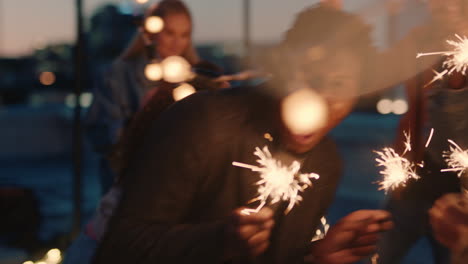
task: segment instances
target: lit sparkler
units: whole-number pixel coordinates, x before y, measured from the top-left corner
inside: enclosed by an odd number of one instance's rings
[[[407,159],[403,157],[396,153],[394,149],[390,148],[385,148],[381,151],[375,151],[379,156],[379,158],[376,158],[378,165],[385,168],[379,173],[383,175],[383,180],[378,183],[380,186],[379,190],[384,190],[387,192],[396,188],[400,186],[405,186],[409,179],[419,179],[420,177],[416,174],[415,169],[415,165]]]
[[[231,163],[235,166],[249,169],[255,172],[259,172],[261,179],[256,184],[258,186],[258,196],[248,202],[250,203],[260,201],[260,203],[258,207],[254,209],[245,209],[242,213],[246,214],[255,213],[261,210],[267,203],[274,204],[281,200],[285,201],[289,201],[288,207],[285,211],[286,214],[290,212],[294,205],[299,203],[303,198],[298,194],[313,184],[311,179],[318,179],[319,175],[315,173],[299,173],[300,167],[300,163],[294,160],[289,167],[282,164],[282,162],[273,158],[267,146],[262,149],[256,147],[254,155],[260,158],[256,161],[261,165],[259,166],[252,165],[236,162]]]
[[[437,55],[444,55],[448,57],[443,63],[444,71],[440,72],[435,72],[436,75],[428,85],[440,79],[445,75],[449,75],[455,71],[462,73],[464,76],[466,70],[468,66],[468,38],[464,37],[460,37],[458,34],[454,34],[458,40],[447,40],[446,42],[450,45],[454,46],[454,50],[452,51],[433,52],[427,53],[418,53],[416,57],[417,58],[424,56]]]
[[[458,176],[461,177],[462,174],[467,170],[468,166],[468,150],[464,150],[459,147],[455,142],[449,139],[448,141],[451,145],[450,150],[444,153],[443,156],[447,159],[445,159],[449,167],[449,168],[440,170],[443,172],[450,171],[458,172]]]
[[[426,143],[425,145],[426,149],[429,145],[433,136],[434,130],[434,128],[431,128],[430,134]]]
[[[405,139],[404,146],[405,144],[405,149],[402,155],[402,156],[406,154],[407,152],[412,150],[411,142],[410,137],[410,133],[406,133],[406,131],[402,132],[404,133]]]
[[[374,151],[379,156],[376,160],[378,164],[377,166],[381,166],[385,168],[379,173],[383,175],[383,179],[378,183],[380,186],[379,190],[384,190],[387,192],[396,188],[400,186],[405,186],[408,180],[412,179],[416,180],[420,178],[416,172],[416,166],[425,167],[423,162],[418,163],[414,163],[403,157],[407,152],[412,151],[412,147],[410,138],[410,134],[404,131],[405,141],[404,143],[405,149],[401,155],[397,154],[394,149],[390,148],[385,148],[381,151]],[[432,128],[429,136],[426,142],[425,147],[427,148],[430,143],[434,133],[434,129]]]

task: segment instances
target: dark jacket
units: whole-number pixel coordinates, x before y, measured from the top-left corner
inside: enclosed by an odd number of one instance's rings
[[[223,260],[223,221],[232,210],[247,205],[248,201],[256,196],[258,174],[246,169],[232,166],[233,161],[257,165],[256,158],[253,154],[255,147],[268,146],[272,154],[285,151],[278,137],[276,101],[256,91],[264,88],[236,88],[219,92],[197,93],[171,106],[148,130],[143,146],[137,153],[123,179],[124,190],[122,201],[96,254],[95,263],[262,263],[301,263],[321,218],[333,199],[341,172],[341,163],[333,143],[326,138],[310,151],[295,158],[303,161],[302,172],[314,172],[320,174],[320,179],[314,181],[314,185],[302,193],[304,200],[287,215],[282,214],[286,204],[280,204],[276,211],[276,223],[271,239],[271,245],[265,254],[255,259],[241,258]],[[263,135],[268,132],[274,137],[273,142],[266,140]]]

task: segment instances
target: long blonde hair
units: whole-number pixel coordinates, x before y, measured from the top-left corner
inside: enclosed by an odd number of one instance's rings
[[[146,12],[145,17],[154,16],[158,16],[163,19],[169,15],[178,14],[185,14],[189,19],[192,26],[193,24],[192,17],[190,12],[188,8],[182,1],[178,0],[163,0],[158,3],[152,5]],[[144,31],[140,28],[137,33],[133,39],[121,55],[120,58],[123,59],[127,59],[134,58],[139,56],[145,52],[145,48],[148,40],[145,39]],[[192,41],[192,37],[190,37],[190,42],[186,49],[182,55],[191,65],[198,63],[200,59],[193,45]]]

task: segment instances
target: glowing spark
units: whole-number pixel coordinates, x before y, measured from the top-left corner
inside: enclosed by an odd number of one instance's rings
[[[406,154],[407,152],[412,150],[411,144],[410,133],[405,131],[402,133],[404,133],[405,139],[404,146],[405,144],[405,149],[402,155]]]
[[[438,80],[442,80],[444,75],[448,73],[448,71],[446,68],[444,71],[440,72],[440,73],[434,70],[433,71],[435,75],[431,81],[424,86],[426,87]]]
[[[455,47],[453,51],[448,51],[425,53],[418,53],[416,57],[417,58],[424,56],[437,55],[444,55],[448,57],[443,63],[443,66],[447,69],[440,73],[436,72],[436,75],[431,82],[426,85],[428,85],[433,82],[439,79],[446,75],[449,75],[455,71],[462,73],[464,76],[466,70],[468,66],[468,38],[464,37],[463,38],[456,34],[455,35],[458,39],[458,41],[448,40],[446,42],[451,45]]]
[[[410,138],[410,133],[404,132],[405,139],[404,146],[405,144],[405,149],[402,155],[397,154],[394,149],[390,148],[385,148],[381,151],[374,151],[380,157],[375,159],[379,165],[385,168],[379,173],[383,175],[383,179],[378,183],[380,186],[379,190],[384,190],[387,192],[396,188],[400,186],[405,186],[408,180],[412,179],[416,180],[420,178],[416,173],[416,166],[423,168],[424,166],[424,162],[416,163],[412,163],[407,159],[403,157],[406,153],[412,150]],[[428,147],[432,138],[435,129],[431,128],[430,134],[426,143],[425,147]]]
[[[264,138],[271,142],[273,141],[273,138],[270,133],[265,133],[264,136]]]
[[[231,163],[235,166],[249,169],[255,172],[259,172],[261,179],[256,184],[258,186],[258,196],[248,202],[260,201],[260,205],[254,209],[245,209],[243,213],[248,214],[257,212],[267,204],[275,204],[281,200],[285,201],[289,201],[288,207],[285,211],[286,214],[297,204],[302,200],[302,197],[298,194],[313,184],[312,183],[311,179],[318,179],[319,175],[315,173],[299,173],[300,167],[300,163],[294,160],[289,167],[285,166],[278,160],[274,159],[266,146],[262,150],[256,146],[254,155],[260,158],[256,161],[261,165],[259,166],[252,165],[236,162]]]
[[[379,173],[383,175],[383,180],[378,183],[380,186],[379,190],[384,190],[387,192],[396,188],[400,186],[405,186],[407,181],[410,179],[417,179],[421,178],[415,173],[414,164],[407,159],[399,155],[391,148],[384,148],[383,151],[375,151],[379,156],[379,158],[376,158],[378,165],[385,168]]]
[[[321,223],[321,228],[317,229],[315,234],[311,241],[312,242],[322,239],[323,239],[328,232],[330,226],[327,222],[327,219],[324,217],[323,217],[320,219]]]
[[[459,177],[465,172],[468,167],[468,150],[462,150],[454,141],[450,140],[447,141],[451,144],[450,148],[451,149],[443,154],[443,155],[446,159],[445,160],[450,168],[441,170],[442,172],[451,171],[458,172]]]
[[[430,134],[427,141],[425,145],[426,149],[428,147],[430,143],[434,132],[434,128],[431,128]]]

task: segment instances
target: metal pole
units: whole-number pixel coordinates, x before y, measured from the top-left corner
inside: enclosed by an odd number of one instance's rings
[[[84,77],[84,60],[85,56],[84,49],[83,11],[82,10],[82,0],[76,0],[76,34],[76,40],[74,58],[75,88],[74,86],[75,102],[74,114],[73,133],[73,215],[72,238],[76,236],[80,231],[82,214],[81,216],[82,187],[82,135],[81,112],[80,98],[81,96]]]
[[[251,49],[250,28],[251,24],[250,9],[250,0],[244,0],[243,3],[243,18],[244,22],[243,24],[244,28],[243,31],[244,37],[243,35],[244,48],[244,52],[246,60],[246,63],[249,64],[249,61]]]
[[[4,52],[5,52],[5,47],[2,45],[4,45],[3,40],[3,32],[2,28],[3,24],[2,21],[3,23],[2,17],[3,19],[2,13],[3,9],[2,11],[3,5],[2,0],[0,0],[0,57],[2,57]]]

